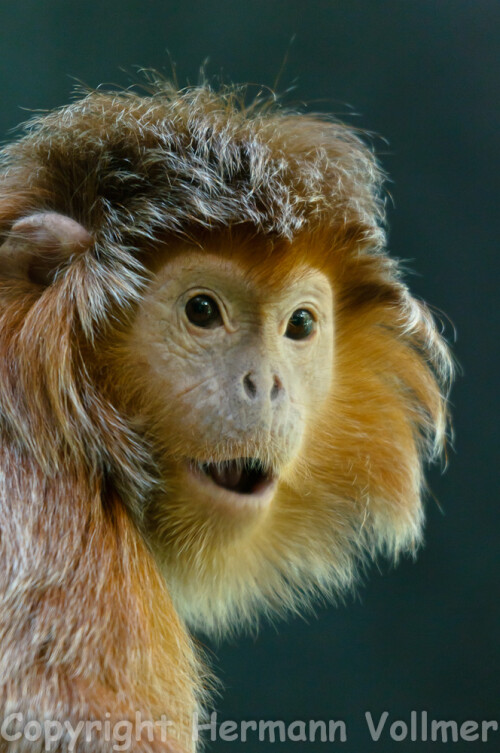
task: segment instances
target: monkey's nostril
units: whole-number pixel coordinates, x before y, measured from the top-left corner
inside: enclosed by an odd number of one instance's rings
[[[256,396],[257,388],[249,372],[244,378],[243,381],[244,388],[246,393],[250,398],[254,398]]]
[[[257,397],[258,388],[257,387],[257,382],[250,371],[243,379],[243,385],[244,391],[249,398],[253,400]],[[283,389],[283,384],[277,375],[273,375],[273,383],[270,392],[270,400],[273,401],[278,398]],[[261,393],[261,398],[265,398],[265,390]]]
[[[273,379],[273,385],[271,391],[271,400],[275,400],[276,399],[283,388],[281,381],[278,376],[275,375]]]

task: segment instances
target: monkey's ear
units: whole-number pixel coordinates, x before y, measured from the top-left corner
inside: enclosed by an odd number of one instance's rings
[[[29,215],[15,222],[0,249],[0,278],[20,279],[27,280],[39,285],[47,286],[52,283],[58,268],[72,256],[86,250],[93,239],[81,224],[69,217],[53,212],[41,212]]]

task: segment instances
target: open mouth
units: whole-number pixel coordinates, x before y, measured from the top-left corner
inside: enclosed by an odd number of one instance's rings
[[[257,494],[268,488],[273,482],[273,475],[263,465],[260,461],[252,458],[241,458],[215,463],[205,463],[201,465],[201,471],[218,486],[231,492],[246,495]]]
[[[277,484],[277,476],[260,461],[255,458],[247,458],[243,457],[217,462],[203,462],[191,460],[188,465],[191,477],[203,488],[207,499],[225,504],[242,506],[248,504],[259,507],[267,506],[274,496]]]

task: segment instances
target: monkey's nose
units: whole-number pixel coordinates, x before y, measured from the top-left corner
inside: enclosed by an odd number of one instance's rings
[[[264,397],[265,390],[263,385],[259,390],[258,385],[258,379],[253,373],[249,372],[244,376],[243,381],[244,392],[250,400],[254,400],[260,397]],[[273,401],[277,399],[283,390],[283,386],[281,381],[275,373],[272,377],[272,385],[270,391],[270,400]]]

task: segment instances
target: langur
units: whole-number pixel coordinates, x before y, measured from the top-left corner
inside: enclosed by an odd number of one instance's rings
[[[316,596],[331,596],[353,585],[358,564],[368,556],[413,552],[421,539],[423,466],[441,455],[448,427],[447,395],[452,369],[448,350],[427,307],[411,296],[385,246],[381,173],[370,149],[346,126],[325,117],[293,112],[268,103],[245,105],[241,90],[203,85],[179,91],[159,81],[145,97],[131,92],[91,92],[68,106],[30,120],[22,137],[2,150],[0,170],[0,716],[67,724],[49,750],[100,753],[111,750],[105,731],[120,721],[151,720],[155,725],[128,748],[136,753],[193,753],[192,716],[202,706],[210,681],[189,630],[218,634],[255,624],[261,616],[306,608]],[[8,742],[3,735],[0,751],[43,751],[43,740]],[[72,740],[69,730],[85,720],[95,725]],[[155,723],[168,719],[168,735]]]

